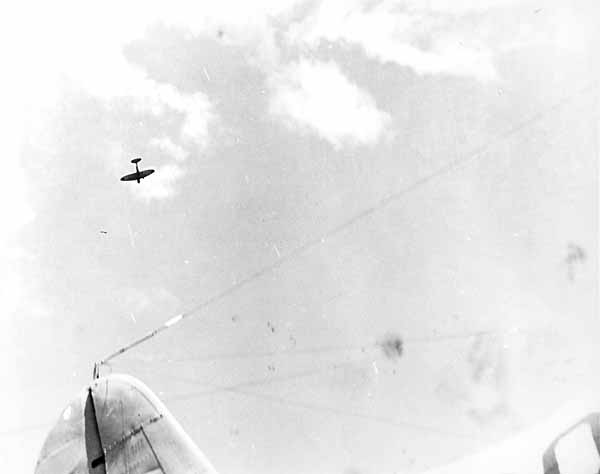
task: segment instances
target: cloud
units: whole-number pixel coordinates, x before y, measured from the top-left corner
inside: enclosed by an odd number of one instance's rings
[[[154,147],[165,153],[177,161],[183,161],[188,158],[189,153],[187,150],[173,142],[170,138],[165,136],[165,137],[151,139],[149,144]]]
[[[124,307],[128,309],[136,318],[138,318],[148,312],[163,313],[163,317],[167,317],[175,306],[179,303],[178,299],[168,290],[163,287],[154,287],[148,290],[133,287],[129,287],[122,290],[120,297]]]
[[[419,0],[409,0],[404,3],[415,9],[428,10],[432,12],[447,13],[458,15],[479,11],[484,11],[502,7],[506,7],[517,4],[524,3],[523,0],[430,0],[426,3]]]
[[[506,353],[507,341],[499,337],[493,337],[489,335],[480,335],[470,344],[465,355],[465,359],[459,358],[447,367],[443,376],[436,388],[437,397],[456,407],[460,407],[467,415],[480,424],[491,424],[506,421],[511,414],[512,406],[510,396],[510,388],[511,376]]]
[[[507,387],[508,381],[507,367],[502,340],[484,335],[480,335],[474,340],[467,357],[471,387],[471,414],[480,421],[484,421],[505,410],[508,405]]]
[[[156,172],[152,175],[144,180],[143,185],[138,185],[133,181],[131,188],[133,194],[138,198],[145,201],[164,199],[170,197],[176,193],[176,183],[184,175],[184,169],[180,166],[174,163],[170,163],[156,168]]]
[[[490,80],[496,77],[491,49],[478,37],[477,30],[462,31],[455,26],[457,22],[452,15],[432,11],[431,6],[426,10],[393,1],[383,1],[376,4],[362,0],[347,1],[337,0],[320,3],[314,12],[292,26],[287,35],[288,43],[315,50],[322,41],[338,42],[344,45],[359,45],[367,56],[384,63],[388,62],[408,67],[420,74],[444,74],[473,77],[482,80]]]
[[[159,117],[167,111],[174,111],[181,114],[183,118],[180,134],[180,138],[200,147],[205,147],[208,143],[208,124],[214,118],[211,105],[206,95],[200,92],[185,94],[178,91],[174,86],[166,84],[159,84],[147,79],[140,79],[132,88],[136,91],[127,92],[122,96],[133,98],[138,109],[153,113]]]
[[[2,216],[2,236],[0,236],[0,242],[4,241],[7,242],[13,239],[22,227],[33,220],[35,216],[34,212],[27,198],[26,176],[17,158],[19,151],[19,146],[15,143],[8,143],[16,141],[14,135],[12,138],[8,132],[3,139],[3,153],[5,157],[3,160],[1,177],[0,178],[0,213]],[[9,125],[2,130],[13,130]],[[0,257],[2,254],[2,249],[0,249]],[[5,121],[0,119],[0,123]]]
[[[10,328],[11,324],[10,319],[15,313],[24,296],[24,282],[19,273],[20,264],[30,257],[21,242],[20,234],[23,229],[34,220],[36,216],[28,196],[28,186],[27,177],[20,160],[21,147],[24,137],[24,130],[27,122],[31,121],[27,104],[19,99],[20,85],[19,78],[7,72],[0,93],[0,126],[3,131],[2,138],[2,167],[0,175],[0,215],[2,216],[0,234],[0,314],[0,319]],[[2,346],[9,352],[12,344]]]
[[[143,36],[148,27],[161,19],[161,15],[169,10],[165,3],[133,4],[118,9],[120,15],[114,15],[116,4],[94,10],[93,16],[76,2],[60,1],[50,7],[35,5],[36,16],[29,14],[33,5],[13,6],[13,19],[0,33],[9,69],[15,78],[14,88],[8,90],[18,108],[27,111],[27,122],[33,115],[41,115],[44,108],[54,107],[60,98],[60,85],[66,81],[93,97],[109,104],[116,100],[127,99],[134,109],[156,116],[174,115],[180,117],[180,128],[166,138],[184,150],[177,150],[172,145],[167,151],[181,157],[191,148],[205,148],[209,143],[209,126],[216,117],[209,99],[203,92],[184,93],[172,85],[158,82],[148,77],[145,72],[128,62],[123,53],[123,46],[135,38]],[[135,191],[136,196],[146,199],[172,196],[174,181],[184,175],[184,167],[167,164],[161,168],[161,175],[154,176],[148,189]],[[193,10],[181,3],[182,8],[167,16],[174,22],[194,18],[193,12],[198,12],[198,6]],[[18,184],[19,172],[14,169],[11,181],[14,187]],[[12,206],[16,213],[23,217],[29,214]],[[11,112],[6,120],[16,123]],[[7,45],[18,45],[18,48],[7,48]],[[14,149],[14,159],[18,154],[18,149]],[[167,146],[163,139],[162,146]]]
[[[579,52],[585,49],[586,33],[591,34],[577,8],[557,1],[546,2],[542,8],[534,2],[519,0],[433,0],[425,2],[420,0],[385,0],[374,2],[367,0],[329,0],[319,2],[308,14],[295,20],[284,35],[288,46],[315,53],[324,42],[335,43],[344,47],[360,47],[367,57],[383,63],[390,63],[409,68],[419,74],[446,75],[472,78],[484,82],[496,80],[500,76],[495,59],[505,53],[532,46]]]
[[[343,144],[358,145],[356,144],[369,145],[376,143],[382,136],[390,118],[388,114],[379,111],[372,97],[348,79],[334,62],[322,62],[303,59],[285,67],[273,77],[271,82],[273,94],[269,108],[273,114],[283,118],[289,126],[312,130],[339,149]]]

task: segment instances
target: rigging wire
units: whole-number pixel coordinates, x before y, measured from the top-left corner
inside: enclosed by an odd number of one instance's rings
[[[340,346],[325,346],[312,348],[257,352],[221,353],[205,355],[200,358],[186,358],[166,360],[153,360],[152,364],[163,362],[167,363],[216,361],[228,359],[259,357],[288,356],[324,354],[342,352],[360,351],[364,353],[381,348],[381,342]],[[355,364],[359,364],[373,361],[372,356],[363,359],[341,363],[334,363],[328,367],[312,369],[279,376],[252,380],[222,387],[214,387],[207,391],[199,392],[195,395],[190,393],[169,397],[164,401],[175,401],[190,397],[213,394],[222,391],[231,391],[240,388],[266,385],[315,375],[331,370],[337,370]],[[495,335],[504,331],[478,331],[427,337],[402,338],[404,344],[434,343],[449,340],[464,339],[476,337],[483,335]],[[15,436],[25,432],[42,430],[52,426],[53,420],[45,423],[12,428],[0,432],[0,437]],[[178,376],[170,377],[175,380],[198,385],[199,380]],[[111,374],[113,371],[113,364],[105,363]],[[380,355],[377,359],[383,359]]]
[[[582,87],[548,107],[541,110],[526,119],[511,127],[469,152],[455,158],[428,174],[399,190],[386,196],[367,208],[321,235],[313,238],[298,246],[276,260],[251,274],[186,311],[170,319],[162,325],[126,346],[105,357],[94,365],[93,378],[99,377],[100,367],[116,357],[139,345],[191,316],[224,299],[255,280],[277,269],[313,247],[317,246],[360,221],[370,216],[438,177],[447,174],[472,161],[484,157],[483,152],[492,146],[516,134],[521,130],[534,124],[550,113],[559,109],[579,95],[587,92],[597,86],[597,78],[593,78]]]
[[[542,119],[546,115],[568,103],[576,96],[586,92],[597,86],[597,79],[595,78],[583,87],[552,105],[524,120],[471,151],[450,161],[431,173],[417,180],[408,186],[383,198],[374,204],[318,237],[312,239],[297,247],[274,262],[253,273],[229,287],[186,311],[170,319],[162,325],[126,346],[118,350],[96,363],[94,369],[94,378],[98,377],[100,368],[111,360],[175,325],[232,294],[252,281],[280,267],[297,256],[302,254],[309,249],[316,246],[335,235],[416,189],[440,176],[448,173],[471,161],[482,157],[485,150],[517,133],[524,128],[533,124]],[[37,425],[20,429],[16,429],[0,433],[0,436],[17,433],[24,430],[37,429],[45,425]]]
[[[197,385],[199,383],[207,386],[207,390],[178,394],[166,397],[164,402],[174,402],[226,392],[232,392],[257,398],[278,398],[254,392],[244,391],[245,388],[266,386],[275,383],[290,381],[321,374],[328,372],[389,358],[382,355],[374,358],[370,355],[361,359],[332,364],[328,366],[300,371],[269,377],[263,377],[233,384],[218,386],[207,384],[197,379],[173,375],[168,377],[176,381]],[[202,362],[238,358],[308,355],[352,351],[359,351],[363,353],[382,348],[382,342],[368,344],[339,346],[328,346],[291,350],[269,351],[255,353],[247,352],[206,355],[198,360]],[[466,339],[484,336],[494,336],[508,332],[513,330],[487,330],[425,337],[411,337],[402,339],[404,345],[437,343],[452,340]],[[44,423],[12,428],[0,432],[0,438],[4,437],[17,436],[28,431],[40,431],[53,425],[53,420]],[[287,404],[286,399],[280,397],[279,400],[273,400],[284,405],[295,406],[308,409],[310,404],[291,400]],[[344,415],[353,417],[370,418],[379,422],[387,422],[377,417],[334,409]],[[162,361],[152,361],[153,365],[157,362],[195,362],[197,358],[184,358]],[[405,426],[412,425],[419,426],[426,431],[429,427],[393,420],[386,424]],[[447,434],[473,438],[474,435],[447,432]],[[332,411],[329,407],[315,405],[315,410]],[[111,373],[113,372],[113,365],[107,363]],[[432,427],[432,431],[445,434]]]
[[[323,367],[310,369],[274,376],[258,378],[230,384],[218,385],[206,384],[205,390],[199,390],[177,394],[165,397],[162,401],[172,403],[227,392],[241,391],[243,389],[254,387],[263,387],[272,384],[296,380],[343,369],[366,363],[372,363],[374,359],[372,355],[360,359],[338,363]],[[12,429],[0,433],[0,437],[7,436],[13,436],[25,431],[39,430],[52,426],[53,422],[48,422],[44,424],[35,425]],[[178,376],[173,376],[174,380],[197,385],[199,381],[195,379]],[[378,356],[375,360],[381,360],[385,356]]]
[[[171,402],[182,401],[204,396],[208,396],[232,389],[263,386],[309,377],[325,373],[330,371],[334,371],[360,364],[373,361],[373,357],[368,357],[357,360],[348,361],[331,365],[324,367],[304,370],[275,376],[271,376],[223,385],[207,385],[204,390],[190,391],[185,393],[173,395],[165,398],[165,401]],[[193,379],[178,378],[178,380],[190,382],[194,382]]]
[[[274,377],[270,377],[220,386],[209,386],[204,390],[166,397],[163,401],[171,403],[228,392],[248,397],[261,399],[276,402],[286,406],[297,407],[312,411],[326,412],[336,415],[365,419],[397,427],[427,432],[446,437],[458,437],[473,440],[482,440],[480,435],[441,429],[433,426],[346,410],[323,405],[309,403],[271,395],[248,390],[250,388],[262,387],[276,383],[310,377],[332,371],[359,366],[365,363],[373,364],[373,357],[368,357],[323,368],[306,370]],[[381,360],[385,356],[380,356],[375,360]]]
[[[153,359],[151,364],[162,363],[170,364],[177,363],[199,363],[214,362],[222,360],[277,357],[281,356],[288,357],[358,351],[364,352],[370,350],[381,348],[385,341],[380,341],[371,343],[346,345],[321,346],[310,348],[295,348],[265,351],[246,351],[223,353],[217,353],[202,355],[177,358]],[[484,336],[495,336],[513,331],[509,329],[505,330],[486,330],[449,334],[442,334],[433,336],[397,337],[404,345],[429,344],[434,344],[449,341],[467,339]],[[139,360],[142,363],[147,363],[148,361]],[[132,362],[136,360],[129,359],[128,362]],[[519,330],[519,332],[528,332],[523,330]]]
[[[479,441],[485,443],[480,435],[447,430],[432,426],[426,425],[369,414],[344,410],[324,405],[314,404],[290,399],[286,397],[280,397],[256,392],[237,389],[226,389],[226,391],[271,402],[275,402],[287,406],[302,408],[308,410],[329,413],[335,415],[358,418],[381,423],[402,428],[434,434],[445,437],[458,437],[466,439]]]

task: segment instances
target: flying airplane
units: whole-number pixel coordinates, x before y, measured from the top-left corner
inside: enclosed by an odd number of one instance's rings
[[[154,393],[141,382],[131,376],[120,374],[111,374],[95,379],[65,408],[54,427],[47,436],[36,465],[35,474],[215,474],[215,469]],[[565,407],[538,426],[496,446],[487,451],[429,471],[423,474],[536,474],[598,474],[600,467],[600,411],[596,411],[600,404],[579,401]]]
[[[135,164],[136,168],[136,172],[134,173],[123,176],[120,180],[123,181],[136,181],[140,184],[140,180],[152,174],[156,170],[150,169],[139,171],[138,164],[141,160],[141,158],[136,158],[132,160],[131,159],[131,163]]]

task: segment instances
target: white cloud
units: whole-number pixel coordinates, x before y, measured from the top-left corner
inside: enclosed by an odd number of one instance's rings
[[[17,133],[10,133],[13,144],[4,149],[8,159],[3,176],[11,175],[10,182],[1,188],[0,201],[11,204],[7,209],[16,219],[27,220],[31,213],[24,203],[21,207],[14,205],[24,186],[17,163],[22,134],[31,124],[44,108],[55,104],[59,97],[58,84],[64,77],[91,95],[107,102],[117,98],[131,99],[135,108],[157,115],[168,113],[180,114],[182,119],[179,133],[170,138],[184,146],[206,147],[209,141],[208,125],[215,117],[209,98],[203,92],[183,93],[173,86],[152,80],[144,72],[127,61],[123,54],[123,46],[133,39],[143,36],[147,27],[161,19],[161,15],[176,11],[179,16],[170,15],[174,21],[184,21],[189,24],[198,17],[199,7],[181,3],[182,10],[172,9],[172,3],[157,2],[148,4],[139,2],[123,5],[110,2],[92,12],[75,1],[60,1],[52,5],[26,3],[12,6],[11,16],[5,15],[0,34],[0,49],[12,79],[3,90],[14,107],[3,107],[1,122],[9,124],[11,130],[18,128]],[[155,198],[172,195],[172,183],[184,174],[181,166],[165,166],[164,176],[156,176],[153,185],[144,191],[138,190],[136,195]],[[172,146],[169,152],[176,152]]]
[[[24,298],[24,285],[17,270],[21,262],[28,257],[20,242],[20,231],[36,217],[28,198],[27,177],[20,161],[20,152],[26,123],[31,120],[28,108],[19,98],[21,87],[20,80],[8,72],[4,75],[3,84],[0,90],[0,128],[2,132],[2,153],[0,179],[0,320],[10,328],[10,319]],[[3,346],[9,354],[11,344]]]
[[[322,40],[360,46],[367,56],[383,62],[389,62],[408,67],[421,74],[444,74],[474,77],[481,80],[489,80],[495,77],[492,53],[489,47],[482,42],[476,31],[462,32],[454,26],[455,20],[436,12],[411,8],[392,0],[383,1],[373,5],[363,0],[346,1],[342,0],[335,0],[321,3],[313,13],[291,27],[287,37],[289,43],[315,49]]]
[[[490,9],[526,3],[524,0],[430,0],[426,2],[419,0],[408,0],[403,3],[415,9],[429,10],[433,12],[439,12],[455,14],[463,14],[478,11],[490,10]]]
[[[134,318],[138,318],[149,312],[161,313],[168,315],[172,308],[177,306],[179,302],[177,298],[169,291],[163,287],[156,287],[146,290],[134,287],[122,289],[120,297],[124,307],[129,309],[130,313],[134,315],[131,322],[135,322]]]
[[[150,201],[154,199],[164,199],[170,197],[175,194],[177,181],[183,176],[184,172],[182,167],[174,163],[170,163],[156,168],[156,172],[144,180],[143,185],[133,182],[130,183],[132,192],[135,196],[145,201]]]
[[[184,117],[181,132],[181,138],[202,147],[208,145],[208,124],[214,118],[210,103],[205,94],[199,92],[191,94],[182,94],[173,85],[155,83],[152,81],[142,80],[138,82],[136,92],[128,95],[138,100],[136,104],[138,108],[152,112],[157,115],[163,114],[166,109],[181,113]]]
[[[177,161],[183,161],[188,158],[189,153],[187,150],[173,142],[170,138],[165,136],[160,138],[155,138],[150,141],[150,145],[157,148],[171,157]]]
[[[410,68],[418,74],[441,74],[474,78],[481,81],[491,81],[499,78],[494,59],[505,52],[537,44],[581,53],[586,43],[586,34],[592,34],[575,7],[556,0],[550,0],[543,5],[529,0],[382,0],[378,2],[367,0],[329,0],[319,2],[312,12],[291,25],[285,36],[289,46],[316,51],[323,41],[345,46],[359,46],[366,56],[384,63],[391,63]]]
[[[275,75],[272,80],[273,95],[270,107],[272,113],[285,119],[290,126],[300,126],[314,131],[338,148],[345,144],[373,144],[381,138],[389,118],[387,114],[378,110],[372,97],[353,83],[343,74],[335,63],[302,60],[291,64]]]

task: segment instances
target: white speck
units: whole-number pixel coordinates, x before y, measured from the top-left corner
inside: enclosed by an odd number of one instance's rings
[[[249,178],[246,174],[245,179],[246,184],[249,184]]]
[[[130,316],[133,322],[136,323],[137,323],[136,319],[133,313],[130,313]]]
[[[375,361],[372,362],[372,363],[375,374],[378,375],[379,373],[377,366]]]
[[[69,406],[64,410],[63,415],[63,420],[67,421],[71,417],[72,411],[72,410],[71,406]]]
[[[188,265],[189,264],[189,260],[185,259],[187,260],[184,260],[184,264]]]
[[[130,243],[133,249],[134,247],[135,249],[135,243],[134,236],[133,232],[129,223],[127,224],[128,228],[130,240]]]
[[[276,245],[273,245],[273,247],[276,253],[278,258],[282,258],[281,257],[280,253]]]
[[[210,81],[210,77],[205,67],[203,65],[203,71],[208,81]]]
[[[167,321],[164,325],[166,327],[170,327],[177,323],[182,319],[183,319],[183,314],[180,314],[176,316]]]

